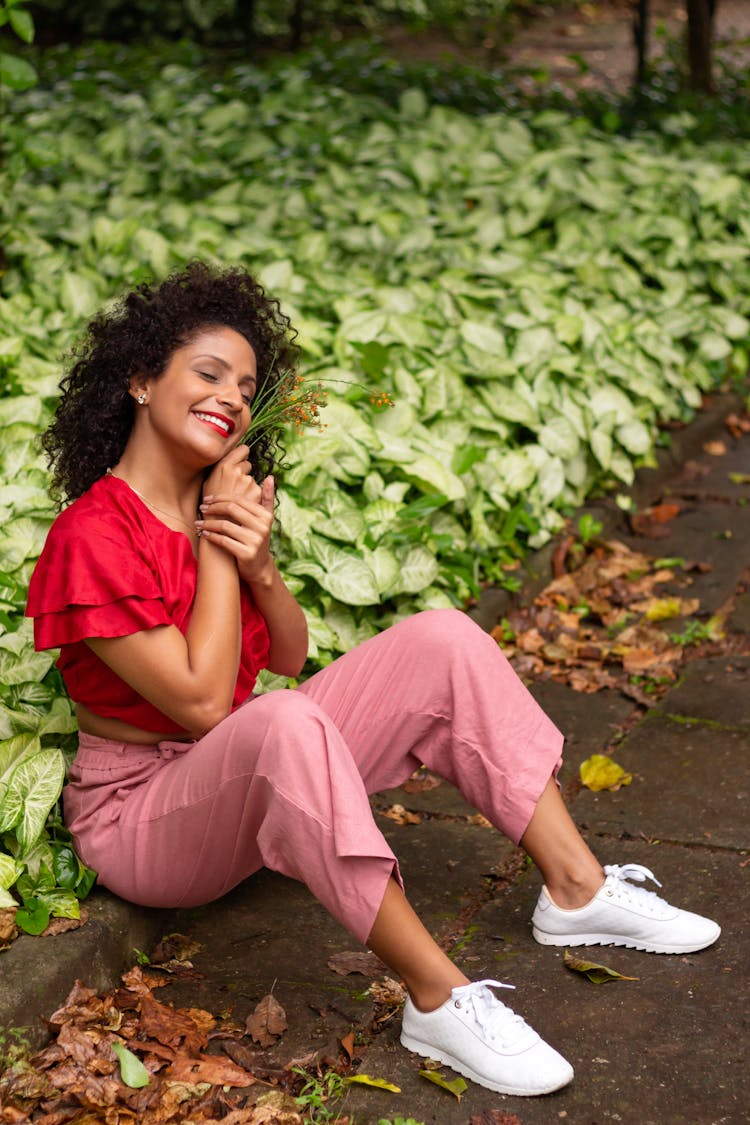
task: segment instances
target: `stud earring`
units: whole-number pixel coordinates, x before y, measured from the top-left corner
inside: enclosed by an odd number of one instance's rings
[[[144,393],[143,392],[138,395],[136,400],[139,405],[143,405],[146,401],[146,397]]]

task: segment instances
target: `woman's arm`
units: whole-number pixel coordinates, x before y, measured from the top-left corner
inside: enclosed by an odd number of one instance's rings
[[[273,522],[274,480],[268,476],[260,489],[251,483],[242,496],[234,499],[207,496],[203,506],[202,537],[220,546],[236,560],[240,575],[250,588],[256,605],[265,619],[270,639],[269,670],[280,675],[297,676],[303,667],[308,652],[308,630],[303,612],[283,581],[270,553],[270,535]]]
[[[239,663],[241,630],[238,574],[232,559],[209,542],[199,545],[199,569],[195,603],[186,636],[175,625],[164,625],[118,638],[89,638],[86,642],[98,657],[145,699],[195,737],[202,736],[231,711]]]
[[[184,636],[176,626],[160,626],[118,638],[89,638],[87,642],[96,655],[140,695],[194,736],[205,734],[231,711],[241,651],[241,625],[238,565],[230,554],[208,536],[202,536],[198,549],[198,574],[196,594],[188,630]],[[237,448],[226,456],[212,472],[206,487],[226,494],[243,494],[247,489],[247,452]]]

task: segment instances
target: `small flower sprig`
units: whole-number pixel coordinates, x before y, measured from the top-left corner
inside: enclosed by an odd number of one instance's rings
[[[250,445],[258,431],[279,432],[291,426],[297,434],[305,428],[310,427],[324,428],[320,418],[320,410],[326,406],[327,392],[321,383],[306,383],[298,373],[287,373],[272,384],[267,383],[251,404],[251,421],[242,441]]]
[[[321,432],[327,425],[321,421],[320,412],[327,403],[328,391],[321,381],[307,381],[297,373],[288,373],[272,383],[267,382],[252,404],[251,423],[243,438],[244,443],[251,444],[258,432],[277,433],[292,428],[297,435],[307,428],[316,428]],[[331,380],[347,387],[358,387],[369,394],[369,403],[377,410],[384,409],[395,404],[387,390],[371,393],[369,388],[346,380]]]

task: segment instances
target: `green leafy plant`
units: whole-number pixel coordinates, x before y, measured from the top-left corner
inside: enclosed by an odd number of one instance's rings
[[[316,1122],[330,1122],[336,1117],[335,1104],[342,1099],[345,1089],[343,1077],[335,1071],[329,1070],[320,1075],[311,1075],[300,1067],[292,1067],[293,1072],[307,1079],[295,1099],[297,1105],[308,1115],[308,1120]]]
[[[33,66],[25,59],[11,52],[0,50],[0,89],[4,86],[16,90],[25,90],[36,83],[37,76]],[[32,15],[25,7],[26,0],[0,0],[0,28],[7,27],[26,44],[32,43],[34,38],[34,24]]]
[[[394,1119],[386,1119],[382,1118],[378,1120],[378,1125],[425,1125],[421,1122],[417,1122],[414,1118],[410,1117],[407,1119],[397,1115]]]
[[[589,543],[600,536],[603,530],[603,524],[589,513],[584,513],[578,520],[577,530],[580,541],[585,545]]]
[[[13,1067],[21,1067],[27,1063],[32,1053],[32,1047],[23,1028],[12,1027],[0,1029],[0,1074]]]
[[[682,631],[669,633],[669,637],[671,641],[684,647],[701,644],[707,641],[717,640],[717,634],[715,626],[711,621],[705,622],[692,620],[687,623]]]

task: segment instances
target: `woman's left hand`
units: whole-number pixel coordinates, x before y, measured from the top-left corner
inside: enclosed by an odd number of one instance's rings
[[[273,477],[268,476],[259,487],[251,477],[247,477],[247,487],[232,497],[208,496],[201,505],[202,519],[195,524],[208,541],[219,546],[235,557],[241,578],[250,585],[270,583],[275,567],[270,552],[270,538],[272,529],[275,487]]]

